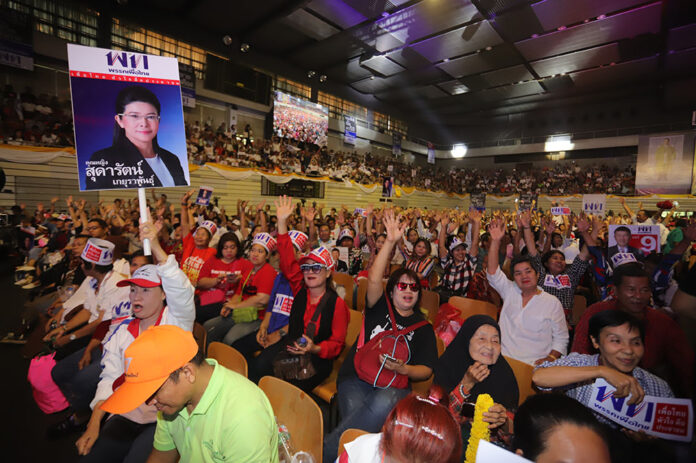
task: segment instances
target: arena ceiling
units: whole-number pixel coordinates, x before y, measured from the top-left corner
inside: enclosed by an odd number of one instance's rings
[[[217,50],[242,61],[246,59],[269,70],[316,85],[319,75],[327,76],[326,89],[337,95],[396,108],[413,122],[455,124],[480,116],[580,101],[601,101],[608,93],[628,98],[654,90],[664,91],[669,85],[681,95],[674,104],[696,103],[696,10],[693,0],[412,0],[323,0],[301,1],[261,0],[119,0],[114,3],[114,14],[124,13],[156,23],[177,35],[207,41]],[[239,50],[240,43],[249,43],[250,51],[243,57]],[[235,39],[229,48],[221,44],[225,34]],[[308,70],[316,72],[315,81],[306,77]]]

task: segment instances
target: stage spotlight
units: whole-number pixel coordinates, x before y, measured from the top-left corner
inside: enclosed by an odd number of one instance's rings
[[[250,48],[250,45],[247,43],[242,43],[240,46],[240,51],[244,53],[248,52]]]
[[[226,34],[223,38],[223,42],[226,46],[230,46],[232,44],[233,40],[231,36],[227,35]]]
[[[309,72],[308,70],[307,77],[310,78],[314,78],[316,76],[316,72],[312,70],[310,70]]]
[[[321,83],[326,82],[327,78],[327,76],[325,75],[320,75],[319,80]]]

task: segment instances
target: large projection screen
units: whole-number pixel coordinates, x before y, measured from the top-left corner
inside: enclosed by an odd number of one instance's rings
[[[284,138],[289,138],[322,146],[326,146],[328,133],[328,108],[312,102],[277,91],[274,96],[273,127],[274,135]]]

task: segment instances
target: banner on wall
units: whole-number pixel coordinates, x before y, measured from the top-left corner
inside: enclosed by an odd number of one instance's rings
[[[584,194],[583,197],[583,212],[588,215],[590,214],[601,217],[605,216],[606,194]]]
[[[428,142],[427,147],[427,162],[431,164],[435,164],[435,152],[434,147],[432,143]]]
[[[486,208],[486,193],[479,193],[477,194],[470,194],[470,207],[479,211],[483,212]]]
[[[392,152],[394,156],[398,157],[401,156],[402,152],[401,144],[402,142],[402,135],[398,133],[394,132],[392,136],[393,140]]]
[[[178,62],[173,58],[68,44],[68,53],[79,183],[81,191],[96,190],[181,186],[190,184]]]
[[[636,171],[636,194],[682,194],[691,192],[694,158],[691,154],[691,149],[685,146],[686,138],[684,134],[667,134],[660,135],[640,137]],[[690,140],[694,139],[689,135]]]
[[[357,136],[357,125],[356,120],[354,116],[344,115],[344,143],[351,145],[355,145],[356,140]]]
[[[195,108],[196,104],[196,95],[195,86],[196,82],[195,69],[191,66],[183,63],[179,63],[179,71],[183,106],[190,108]]]

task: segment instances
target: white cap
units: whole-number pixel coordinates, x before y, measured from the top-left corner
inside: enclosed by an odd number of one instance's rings
[[[115,247],[114,244],[106,240],[95,238],[90,238],[87,243],[80,257],[84,260],[99,265],[109,265],[113,263],[113,252]]]

